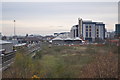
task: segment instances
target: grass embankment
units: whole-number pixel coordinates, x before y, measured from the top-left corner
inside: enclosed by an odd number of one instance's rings
[[[115,46],[111,47],[106,45],[107,46],[96,47],[98,46],[89,45],[87,46],[43,46],[42,50],[36,53],[35,57],[33,58],[32,58],[29,56],[25,56],[24,53],[20,53],[20,52],[16,54],[16,58],[15,62],[9,69],[4,72],[3,73],[3,77],[11,77],[22,78],[20,77],[26,78],[30,78],[34,75],[36,75],[41,78],[102,78],[117,77],[117,62],[118,58],[116,57],[119,56],[115,53],[117,53],[116,48]]]

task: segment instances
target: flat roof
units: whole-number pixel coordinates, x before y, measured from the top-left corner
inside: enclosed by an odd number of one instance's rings
[[[0,44],[9,44],[13,42],[3,41],[5,40],[0,40]]]

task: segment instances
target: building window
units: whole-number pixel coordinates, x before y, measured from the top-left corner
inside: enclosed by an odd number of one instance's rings
[[[91,29],[88,30],[91,31]]]
[[[99,35],[96,36],[99,37]]]
[[[99,31],[99,29],[96,30]]]
[[[88,29],[85,30],[88,31]]]
[[[88,37],[88,32],[86,32],[86,37]]]
[[[89,32],[89,37],[91,37],[91,32]]]
[[[99,32],[96,33],[99,34]]]
[[[88,26],[85,27],[88,28]]]
[[[91,26],[88,27],[91,28]]]

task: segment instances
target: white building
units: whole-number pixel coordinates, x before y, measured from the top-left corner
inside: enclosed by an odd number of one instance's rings
[[[85,39],[83,40],[95,41],[95,39],[99,39],[104,40],[105,36],[105,24],[104,24],[101,22],[102,23],[98,22],[100,23],[96,22],[91,22],[93,21],[89,22],[83,22],[82,30],[83,30],[82,34],[83,32],[82,37]]]
[[[105,24],[102,23],[104,22],[97,22],[87,21],[83,21],[83,20],[79,18],[78,21],[78,25],[73,26],[71,29],[71,35],[72,33],[71,37],[78,37],[78,36],[83,39],[86,40],[90,41],[91,42],[95,41],[97,39],[104,40],[105,38]]]

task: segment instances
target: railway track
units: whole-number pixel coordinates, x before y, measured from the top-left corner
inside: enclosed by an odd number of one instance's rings
[[[0,57],[1,62],[0,65],[0,67],[1,65],[0,70],[4,71],[6,69],[13,63],[15,55],[15,52],[12,52],[12,53],[4,55],[5,56]]]
[[[0,65],[1,67],[0,68],[0,72],[2,70],[3,71],[7,69],[13,62],[14,64],[15,52],[13,52],[8,54],[7,54],[1,57],[0,58],[0,63],[1,61]],[[35,53],[33,52],[40,50],[41,48],[40,44],[38,44],[33,46],[32,46],[28,48],[27,53],[28,51],[28,55],[31,54],[32,54],[31,58],[32,57],[35,55],[31,53]]]
[[[7,54],[2,57],[2,63],[4,63],[9,60],[15,57],[15,52],[14,52]]]

